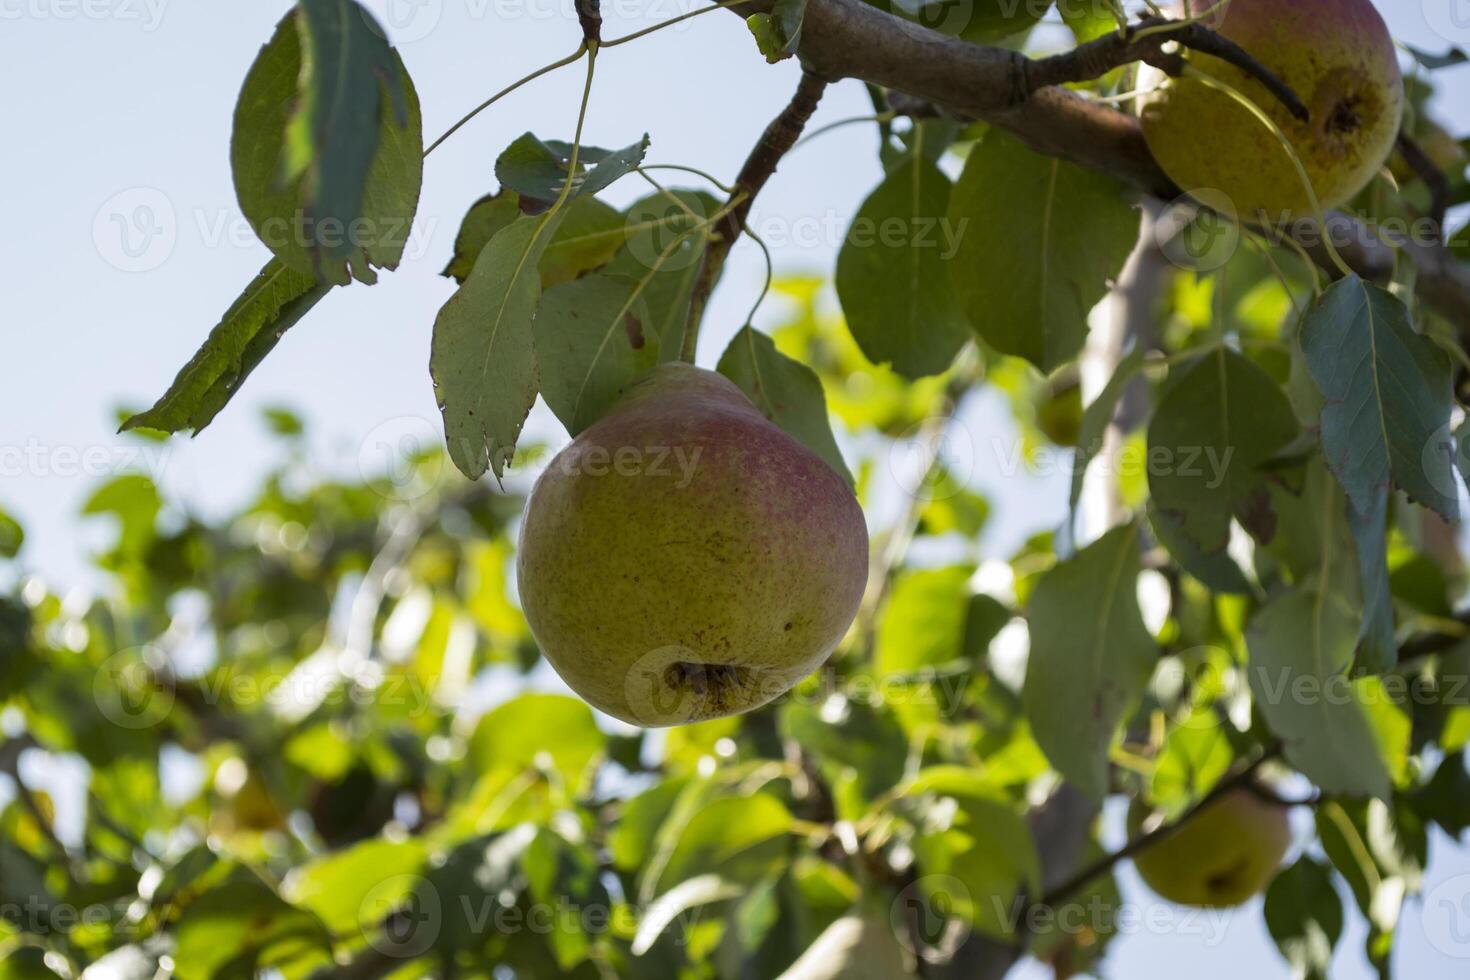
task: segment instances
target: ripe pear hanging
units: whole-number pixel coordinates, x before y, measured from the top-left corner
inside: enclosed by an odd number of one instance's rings
[[[855,617],[868,574],[868,540],[863,514],[849,487],[826,463],[765,418],[737,387],[721,375],[682,363],[660,366],[554,458],[533,489],[522,527],[517,570],[522,604],[541,650],[567,683],[594,707],[634,724],[651,727],[688,723],[748,711],[782,694],[824,662]]]

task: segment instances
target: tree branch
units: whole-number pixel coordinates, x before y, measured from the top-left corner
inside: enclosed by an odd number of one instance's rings
[[[1149,151],[1136,118],[1055,85],[1038,88],[1019,103],[1014,99],[1018,60],[1027,60],[1014,52],[963,41],[893,16],[859,0],[808,0],[798,55],[807,69],[830,81],[853,77],[932,102],[954,115],[982,120],[1012,133],[1038,153],[1067,160],[1111,176],[1164,201],[1181,195]],[[1426,302],[1458,324],[1470,324],[1470,267],[1459,263],[1444,249],[1409,240],[1398,243],[1405,257],[1417,266],[1420,291]],[[1346,263],[1365,280],[1384,282],[1392,278],[1395,251],[1353,218],[1334,213],[1327,229]],[[732,9],[742,16],[770,10],[774,0],[755,0]],[[1307,248],[1316,262],[1333,275],[1337,274],[1321,244]]]
[[[1430,215],[1442,239],[1445,219],[1453,197],[1451,185],[1446,175],[1427,154],[1419,143],[1406,132],[1400,132],[1397,142],[1397,149],[1413,171],[1425,182],[1431,194]]]
[[[798,140],[826,88],[827,82],[816,75],[804,72],[791,101],[769,125],[751,151],[733,185],[725,217],[716,224],[706,249],[698,277],[693,287],[683,346],[683,359],[692,363],[702,315],[731,248],[743,230],[754,200],[774,172],[781,159]]]
[[[1181,52],[1165,50],[1165,45],[1172,41],[1183,47],[1216,57],[1240,69],[1258,80],[1298,119],[1304,122],[1310,119],[1309,110],[1294,91],[1272,71],[1235,43],[1200,23],[1151,16],[1130,27],[1083,44],[1070,51],[1039,59],[1029,59],[1017,52],[1011,53],[1023,83],[1013,97],[1018,104],[1042,87],[1095,80],[1120,67],[1142,61],[1176,77],[1184,72],[1185,60]]]
[[[1280,756],[1280,746],[1273,746],[1234,774],[1223,778],[1203,797],[1180,817],[1132,840],[1116,851],[1107,854],[1088,865],[1069,878],[1046,891],[1035,904],[1054,908],[1112,869],[1118,863],[1140,852],[1162,837],[1170,834],[1229,791],[1251,784],[1257,770],[1265,763]]]

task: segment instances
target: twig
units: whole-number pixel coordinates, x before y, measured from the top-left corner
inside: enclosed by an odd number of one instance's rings
[[[1397,142],[1397,149],[1411,168],[1425,183],[1431,194],[1430,218],[1435,223],[1437,236],[1442,240],[1446,215],[1453,198],[1453,190],[1445,173],[1432,160],[1417,141],[1405,132],[1400,132]]]
[[[1095,39],[1065,53],[1034,60],[1015,54],[1016,83],[1012,98],[1018,103],[1028,99],[1038,88],[1094,80],[1119,67],[1142,61],[1176,77],[1183,72],[1185,60],[1181,51],[1164,51],[1164,45],[1172,41],[1185,48],[1216,57],[1240,69],[1259,81],[1298,119],[1305,122],[1310,118],[1309,110],[1294,91],[1272,71],[1235,43],[1200,23],[1151,16],[1126,29]]]
[[[748,156],[733,186],[732,202],[740,194],[744,195],[715,227],[694,286],[682,346],[683,360],[692,363],[703,313],[731,248],[742,231],[754,200],[776,169],[781,159],[794,145],[814,111],[827,85],[826,81],[810,73],[803,73],[796,92],[787,106],[768,126]]]
[[[1054,908],[1099,877],[1111,870],[1116,864],[1142,851],[1159,839],[1172,833],[1226,793],[1250,784],[1259,768],[1267,762],[1279,757],[1281,749],[1278,744],[1268,749],[1239,771],[1222,779],[1198,802],[1178,818],[1132,840],[1119,849],[1096,860],[1045,893],[1035,905]]]

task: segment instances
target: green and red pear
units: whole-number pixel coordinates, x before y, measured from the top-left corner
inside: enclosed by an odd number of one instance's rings
[[[645,728],[688,723],[751,710],[787,691],[826,659],[854,619],[868,576],[868,540],[863,513],[850,488],[825,462],[767,419],[733,383],[716,373],[681,363],[659,366],[553,459],[531,493],[522,527],[518,561],[519,591],[528,622],[545,656],[571,688],[596,708]]]

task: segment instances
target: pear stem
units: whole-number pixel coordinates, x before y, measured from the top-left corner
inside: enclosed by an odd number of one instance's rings
[[[699,331],[704,311],[733,244],[745,228],[745,222],[755,198],[775,171],[782,157],[795,145],[825,90],[827,82],[815,75],[804,72],[792,100],[769,125],[751,151],[734,183],[727,214],[715,227],[706,250],[691,296],[681,348],[681,359],[694,364]]]

